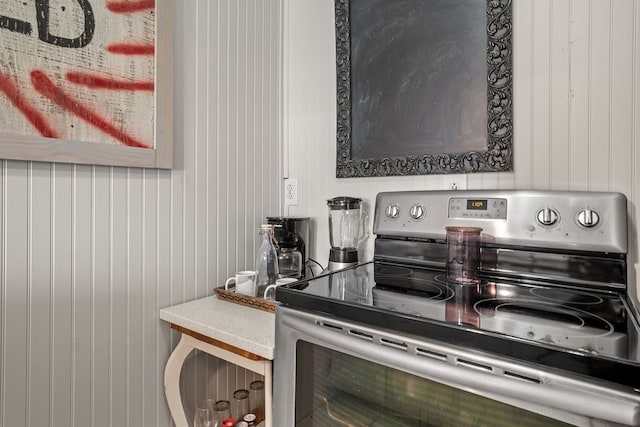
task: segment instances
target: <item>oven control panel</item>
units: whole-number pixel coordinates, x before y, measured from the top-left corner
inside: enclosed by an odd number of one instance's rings
[[[561,249],[583,250],[618,253],[627,253],[627,199],[623,194],[611,192],[590,192],[515,190],[459,190],[455,191],[407,191],[379,193],[376,200],[373,233],[379,236],[444,240],[446,226],[471,226],[483,228],[483,236],[497,243]]]
[[[449,210],[448,217],[452,219],[491,219],[506,220],[507,216],[507,199],[503,198],[467,198],[453,197],[449,199]]]

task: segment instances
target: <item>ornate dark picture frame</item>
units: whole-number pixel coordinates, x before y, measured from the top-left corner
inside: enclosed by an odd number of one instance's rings
[[[353,158],[352,98],[352,76],[351,51],[352,47],[351,22],[351,0],[335,0],[336,55],[337,67],[337,158],[336,177],[341,178],[441,174],[509,171],[513,169],[513,124],[512,101],[512,0],[486,0],[486,21],[487,47],[486,51],[487,115],[487,128],[486,150],[473,150],[462,152],[448,152],[401,156],[388,156],[382,155],[375,158]],[[429,0],[414,0],[424,2]]]

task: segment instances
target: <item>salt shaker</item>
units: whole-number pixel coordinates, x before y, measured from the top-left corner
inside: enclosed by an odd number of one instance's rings
[[[259,229],[259,233],[261,236],[261,243],[256,260],[257,280],[256,286],[257,290],[257,296],[263,296],[267,286],[275,284],[279,276],[278,265],[278,257],[276,249],[278,243],[277,242],[274,235],[274,224],[262,224]]]

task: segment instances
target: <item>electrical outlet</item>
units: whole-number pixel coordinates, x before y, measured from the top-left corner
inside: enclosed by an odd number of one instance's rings
[[[298,186],[296,178],[286,178],[284,181],[285,189],[284,187],[285,195],[285,205],[293,206],[297,205],[298,201]]]
[[[461,179],[459,180],[455,179],[450,181],[449,182],[449,190],[465,190],[466,188],[466,181],[465,179]]]

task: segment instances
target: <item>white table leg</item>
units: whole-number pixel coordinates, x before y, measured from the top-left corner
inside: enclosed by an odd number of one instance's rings
[[[184,409],[180,392],[180,376],[183,364],[191,352],[195,349],[202,351],[221,359],[264,376],[265,388],[265,413],[266,427],[272,427],[272,362],[268,360],[252,360],[198,339],[182,332],[180,340],[171,354],[165,366],[164,379],[165,393],[170,412],[176,427],[189,427]]]
[[[190,344],[188,339],[185,339],[186,335],[182,334],[179,342],[169,357],[165,367],[164,378],[164,382],[165,394],[171,415],[175,423],[176,427],[188,427],[188,423],[182,402],[180,391],[180,375],[182,367],[186,358],[195,348]]]
[[[273,381],[272,368],[272,364],[268,363],[265,367],[264,373],[265,391],[265,427],[272,427],[272,385]]]

